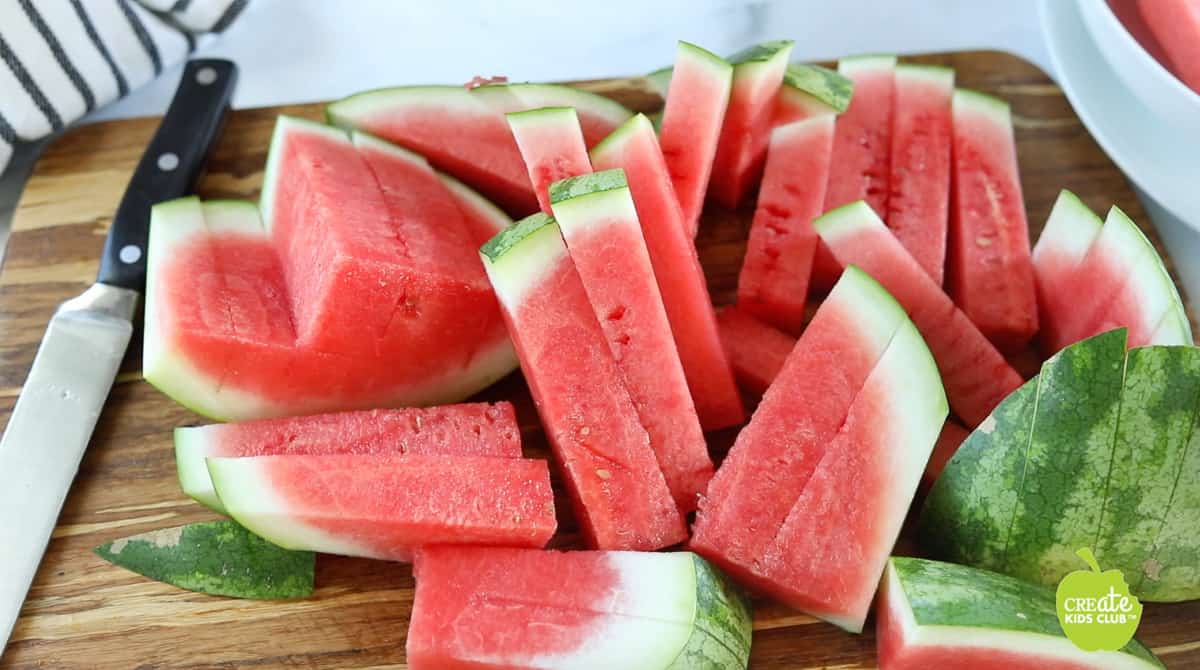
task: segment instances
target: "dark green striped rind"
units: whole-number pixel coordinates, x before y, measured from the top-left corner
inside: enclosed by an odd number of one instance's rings
[[[741,65],[766,62],[771,60],[782,54],[789,54],[795,42],[791,40],[773,40],[754,45],[732,55],[725,59],[729,63],[735,67]]]
[[[853,92],[853,81],[834,70],[816,65],[793,63],[788,66],[784,76],[784,84],[812,96],[840,113],[848,108]]]
[[[618,168],[566,178],[552,183],[549,188],[550,201],[555,204],[571,199],[591,194],[620,189],[627,189],[628,185],[624,170]]]
[[[980,628],[1010,632],[1065,637],[1057,616],[1054,590],[993,572],[954,564],[907,557],[892,557],[890,564],[901,586],[917,625]],[[1152,653],[1134,639],[1120,650],[1157,667],[1163,667]]]
[[[1195,431],[1200,397],[1200,349],[1191,346],[1140,347],[1129,352],[1123,389],[1123,403],[1117,430],[1109,494],[1094,545],[1096,558],[1107,569],[1121,569],[1133,592],[1149,601],[1200,599],[1200,482],[1200,438]]]
[[[547,226],[556,225],[555,219],[543,213],[535,213],[513,224],[499,233],[481,247],[479,251],[493,261],[497,261],[518,246],[524,241]]]
[[[1120,405],[1126,346],[1126,331],[1120,328],[1091,338],[1080,345],[1066,348],[1047,361],[1040,370],[1036,411],[1025,455],[1025,470],[1003,564],[995,567],[1003,573],[1040,584],[1056,585],[1066,574],[1080,567],[1075,551],[1095,541],[1112,461],[1112,448]]]
[[[1024,467],[1023,456],[1036,406],[1038,379],[1034,378],[1009,395],[961,445],[931,489],[921,515],[919,530],[921,545],[939,557],[968,565],[996,566],[1002,563]]]
[[[748,666],[752,634],[752,613],[749,600],[726,576],[701,557],[693,555],[696,585],[696,607],[692,633],[686,644],[668,670],[724,670],[743,669]]]
[[[97,547],[94,552],[109,562],[145,576],[189,590],[215,595],[255,599],[307,598],[313,592],[315,557],[313,552],[285,550],[267,542],[231,521],[223,520],[155,531],[118,540]]]
[[[1123,571],[1132,593],[1147,602],[1200,599],[1200,460],[1200,348],[1179,346],[1138,348],[1125,355],[1126,334],[1122,328],[1072,345],[1045,363],[1040,375],[1013,394],[965,441],[931,491],[920,519],[920,540],[936,557],[992,570],[1051,587],[1079,566],[1074,551],[1091,546],[1104,567]]]

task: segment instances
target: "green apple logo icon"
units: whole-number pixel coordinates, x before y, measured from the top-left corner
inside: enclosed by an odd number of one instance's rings
[[[1092,651],[1101,650],[1116,651],[1125,646],[1132,638],[1141,620],[1142,606],[1136,597],[1132,596],[1122,573],[1118,570],[1102,571],[1090,548],[1083,548],[1075,553],[1092,569],[1072,572],[1061,581],[1056,592],[1057,614],[1064,632],[1071,641],[1083,650]]]

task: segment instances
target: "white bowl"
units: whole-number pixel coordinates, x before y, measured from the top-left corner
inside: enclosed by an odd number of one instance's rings
[[[1059,84],[1082,121],[1099,144],[1137,187],[1176,218],[1200,230],[1200,130],[1186,130],[1182,122],[1162,112],[1192,103],[1187,96],[1196,96],[1154,61],[1120,25],[1102,0],[1041,0],[1042,27]],[[1093,34],[1082,16],[1081,5],[1092,10],[1102,6],[1112,24],[1121,31],[1119,35]],[[1159,93],[1147,93],[1130,85],[1109,63],[1127,61],[1131,78],[1138,81],[1140,71],[1147,87],[1152,80],[1163,86]],[[1197,105],[1190,123],[1200,122],[1200,104]],[[1168,105],[1165,101],[1169,95],[1177,102]]]
[[[1180,132],[1192,137],[1200,137],[1200,94],[1192,90],[1170,72],[1144,48],[1124,26],[1105,0],[1076,0],[1077,8],[1095,43],[1101,46],[1100,53],[1128,90],[1143,100],[1154,101],[1153,107],[1162,119],[1174,124]]]

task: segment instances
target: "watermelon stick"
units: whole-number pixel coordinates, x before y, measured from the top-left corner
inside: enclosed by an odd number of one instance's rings
[[[481,247],[480,254],[500,304],[546,433],[562,470],[581,526],[588,543],[596,548],[653,550],[678,543],[686,537],[686,529],[597,318],[554,219],[539,213],[518,222]]]
[[[596,551],[558,551],[439,546],[422,549],[415,566],[416,587],[405,656],[411,670],[444,670],[454,668],[525,670],[572,668],[583,670],[746,670],[752,635],[750,603],[729,579],[704,560],[689,552],[661,553]]]
[[[548,190],[550,184],[564,178],[591,172],[591,166],[575,109],[568,107],[556,107],[509,113],[507,119],[527,169],[541,209],[543,213],[552,214]]]
[[[673,71],[659,71],[669,77],[670,84],[666,94],[659,139],[664,159],[682,211],[682,220],[690,236],[695,238],[729,98],[734,68],[723,59],[697,46],[680,41]]]
[[[637,114],[591,150],[591,161],[597,170],[622,168],[626,174],[646,244],[693,400],[703,429],[713,430],[739,424],[745,419],[745,411],[730,367],[719,338],[714,310],[693,240],[687,235],[653,126],[644,115]]]
[[[738,305],[749,313],[786,332],[798,334],[802,328],[813,265],[820,240],[810,224],[822,211],[833,146],[834,120],[833,115],[823,115],[774,128],[770,139],[765,170],[751,227],[746,253],[738,281]]]
[[[731,92],[718,144],[709,185],[710,199],[727,208],[734,208],[740,203],[762,174],[770,128],[773,121],[775,102],[794,43],[790,40],[763,42],[742,51],[727,59],[734,67]]]
[[[903,245],[939,286],[943,283],[950,200],[952,128],[951,101],[954,84],[954,71],[950,68],[900,63],[895,70],[894,109],[892,132],[890,184],[886,222]]]
[[[683,513],[693,511],[714,470],[685,377],[624,172],[617,169],[562,180],[549,186],[552,206],[590,302],[617,363],[675,501]]]
[[[954,161],[953,204],[950,227],[946,282],[949,293],[980,331],[1002,351],[1011,352],[1020,350],[1038,330],[1036,293],[1028,230],[1009,105],[1002,100],[970,90],[957,89],[953,97]]]

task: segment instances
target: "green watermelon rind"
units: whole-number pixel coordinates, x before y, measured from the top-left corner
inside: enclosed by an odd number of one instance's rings
[[[215,595],[252,599],[290,599],[307,597],[313,593],[315,556],[312,552],[281,549],[259,538],[232,521],[223,520],[193,524],[173,529],[166,529],[113,541],[95,548],[94,553],[109,562],[147,577],[188,590]]]
[[[668,95],[670,83],[673,75],[674,66],[666,66],[643,75],[647,82],[651,87],[661,98],[665,99]]]
[[[906,643],[944,647],[981,647],[1047,657],[1088,666],[1137,670],[1159,669],[1165,667],[1137,640],[1132,640],[1120,651],[1083,651],[1065,637],[1058,620],[1054,592],[1047,588],[996,573],[960,565],[914,558],[892,557],[884,577],[884,589],[890,604],[904,622]]]
[[[731,580],[700,556],[691,553],[695,599],[695,606],[691,634],[673,662],[666,666],[667,670],[690,670],[696,668],[710,668],[714,670],[742,670],[748,666],[752,637],[752,611],[749,599]]]
[[[512,314],[516,313],[526,291],[535,287],[548,270],[554,267],[568,253],[557,222],[552,216],[539,212],[518,221],[497,235],[480,248],[480,255],[492,285],[502,305]]]
[[[573,107],[583,116],[593,116],[617,126],[633,113],[621,104],[603,96],[571,86],[533,83],[513,83],[509,84],[492,84],[470,89],[460,86],[434,85],[389,87],[360,92],[329,104],[325,109],[326,119],[330,124],[343,127],[359,126],[366,118],[411,106],[426,106],[438,102],[450,108],[472,108],[481,112],[480,104],[493,113],[504,113],[544,107]]]
[[[783,82],[786,87],[804,94],[833,113],[840,114],[848,108],[853,95],[854,84],[852,80],[837,71],[814,64],[792,63],[786,69]]]
[[[1046,361],[1041,367],[1031,433],[1020,459],[1024,465],[1013,516],[1009,523],[1001,572],[1030,582],[1054,585],[1065,575],[1080,567],[1075,550],[1095,543],[1103,509],[1096,492],[1106,492],[1113,464],[1113,443],[1121,406],[1127,334],[1120,328],[1088,339],[1085,346],[1067,347]]]
[[[929,493],[918,524],[921,545],[938,558],[992,570],[1045,585],[1053,585],[1079,566],[1069,558],[1080,546],[1094,547],[1106,568],[1122,570],[1135,596],[1151,602],[1188,600],[1200,597],[1200,569],[1196,568],[1200,545],[1191,511],[1200,500],[1200,485],[1179,475],[1200,467],[1195,424],[1200,411],[1200,349],[1189,346],[1145,346],[1125,353],[1125,330],[1117,329],[1074,344],[1050,359],[1039,375],[1005,399],[963,443]],[[1053,419],[1059,427],[1049,435],[1038,435],[1038,426]]]
[[[793,40],[773,40],[753,45],[735,53],[723,60],[736,68],[742,66],[771,63],[780,58],[786,60],[795,44]]]
[[[628,183],[623,169],[617,168],[567,178],[555,182],[550,185],[550,199],[553,204],[557,204],[591,195],[601,194],[606,192],[623,190],[628,191]]]
[[[206,458],[214,452],[210,447],[214,432],[220,431],[219,424],[174,428],[173,437],[177,473],[183,492],[197,502],[220,514],[226,514],[209,476]]]
[[[1188,484],[1182,473],[1200,472],[1200,452],[1196,427],[1200,414],[1200,349],[1189,346],[1154,346],[1131,349],[1127,357],[1121,397],[1157,397],[1158,402],[1123,402],[1113,445],[1113,469],[1106,486],[1108,494],[1093,547],[1096,558],[1107,569],[1120,569],[1134,593],[1146,601],[1178,601],[1200,599],[1200,546],[1195,511],[1200,508],[1200,486]],[[1175,535],[1173,521],[1183,521],[1185,530],[1181,537]]]

